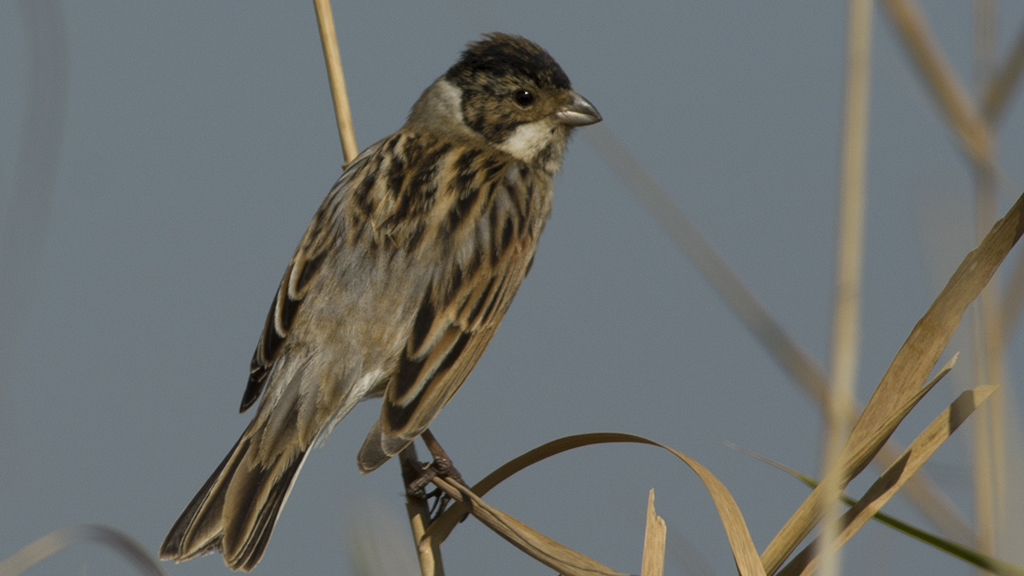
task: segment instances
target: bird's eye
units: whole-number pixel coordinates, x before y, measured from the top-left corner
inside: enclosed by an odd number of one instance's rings
[[[524,89],[520,89],[515,91],[513,95],[515,100],[520,106],[524,107],[528,107],[532,105],[535,100],[535,95],[531,91]]]

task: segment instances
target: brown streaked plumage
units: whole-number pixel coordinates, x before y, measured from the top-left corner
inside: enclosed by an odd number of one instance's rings
[[[277,518],[308,453],[362,399],[384,396],[382,410],[357,456],[361,472],[373,471],[424,431],[465,380],[492,337],[531,263],[552,203],[552,177],[559,168],[571,128],[600,121],[598,112],[572,89],[566,74],[542,48],[520,37],[492,33],[467,48],[460,60],[421,95],[401,130],[366,149],[347,169],[328,195],[306,231],[281,281],[251,364],[250,378],[240,405],[243,413],[262,396],[254,417],[235,446],[177,520],[161,547],[161,558],[181,561],[218,549],[231,569],[251,570],[261,559]]]

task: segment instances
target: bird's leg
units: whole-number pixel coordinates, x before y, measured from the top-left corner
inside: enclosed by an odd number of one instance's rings
[[[452,498],[439,489],[426,492],[425,488],[434,478],[440,476],[465,485],[461,475],[453,465],[451,460],[428,428],[421,436],[433,458],[433,462],[429,464],[420,463],[420,474],[407,485],[407,494],[422,499],[437,498],[431,508],[431,519],[434,519],[442,513]]]
[[[421,436],[433,458],[433,462],[430,467],[436,475],[456,482],[465,486],[462,476],[454,466],[450,458],[428,428]],[[446,493],[438,489],[433,492],[437,498],[432,509],[433,518],[437,518],[445,510],[452,498]]]
[[[419,473],[412,481],[407,484],[407,494],[420,499],[426,499],[434,494],[433,493],[427,494],[425,490],[426,486],[430,483],[433,478],[437,476],[437,471],[433,469],[431,465],[423,463],[419,463]]]
[[[450,458],[438,442],[429,429],[422,433],[421,437],[429,450],[433,458],[433,462],[430,467],[435,471],[437,475],[451,479],[463,485],[464,483],[462,476],[454,466]]]

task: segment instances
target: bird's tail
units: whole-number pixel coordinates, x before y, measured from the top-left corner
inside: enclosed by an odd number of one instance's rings
[[[161,546],[160,553],[161,559],[179,562],[216,550],[223,554],[226,565],[233,570],[251,571],[260,561],[282,508],[308,453],[308,446],[280,454],[267,464],[263,463],[252,433],[254,426],[250,425],[224,460],[191,501],[174,524]]]

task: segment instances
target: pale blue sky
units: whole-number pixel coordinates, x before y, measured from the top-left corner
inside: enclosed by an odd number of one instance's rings
[[[340,172],[341,155],[311,2],[130,2],[110,0],[63,5],[69,72],[55,183],[45,225],[27,228],[37,241],[33,266],[0,270],[31,282],[30,293],[2,297],[4,366],[0,367],[0,559],[55,528],[101,522],[129,532],[154,552],[177,515],[231,447],[251,416],[237,414],[249,361],[279,278],[310,217]],[[421,91],[454,62],[465,43],[492,29],[521,34],[547,48],[586,97],[790,334],[824,365],[828,349],[846,11],[844,3],[525,1],[510,3],[333,3],[358,143],[364,147],[398,128]],[[732,490],[761,549],[807,493],[801,484],[725,446],[726,440],[815,474],[821,425],[817,409],[767,355],[583,137],[575,137],[556,185],[555,207],[531,274],[478,367],[432,428],[470,482],[530,448],[563,435],[594,431],[634,432],[671,445],[704,463]],[[863,334],[858,395],[865,400],[903,340],[970,245],[970,172],[881,12],[876,8],[871,102]],[[496,489],[487,500],[558,540],[624,572],[638,572],[647,490],[655,487],[659,511],[670,527],[668,574],[705,574],[681,550],[696,548],[719,576],[735,570],[713,506],[699,482],[682,464],[650,448],[616,446],[585,449],[539,465]],[[257,574],[351,574],[345,538],[357,531],[376,541],[381,521],[407,536],[397,463],[361,477],[354,456],[379,408],[368,403],[356,409],[307,461]],[[20,173],[45,159],[18,156],[29,106],[30,52],[21,2],[0,2],[0,226],[27,226],[11,198]],[[871,526],[850,544],[849,573],[970,573],[969,569],[883,527]],[[448,574],[551,574],[469,519],[442,548]],[[963,80],[971,85],[971,3],[922,2],[944,50]],[[926,468],[967,515],[970,511],[969,463],[964,430]],[[136,574],[133,569],[105,549],[78,545],[28,574]],[[1000,161],[1009,182],[1001,198],[1004,210],[1024,182],[1024,115],[1015,104],[1000,129]],[[896,434],[905,444],[955,396],[952,378],[934,391]],[[219,555],[165,567],[171,575],[227,574]],[[1004,2],[999,44],[1004,54],[1024,16],[1024,7]],[[1011,383],[1019,391],[1022,345],[1018,337],[1009,351]],[[890,510],[919,524],[923,520],[897,497]],[[411,554],[410,539],[395,554]]]

